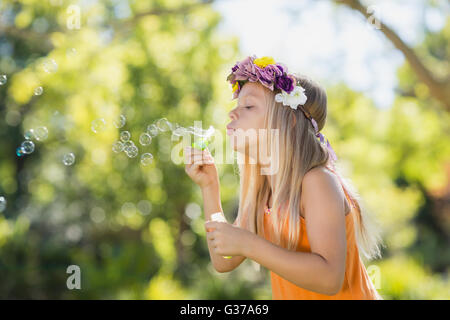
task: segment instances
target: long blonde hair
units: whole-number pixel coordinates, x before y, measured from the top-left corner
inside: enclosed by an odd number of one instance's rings
[[[330,156],[327,148],[321,144],[315,135],[314,129],[311,123],[299,109],[294,110],[275,101],[274,95],[278,92],[264,88],[267,106],[267,112],[265,118],[267,129],[278,129],[279,134],[277,143],[272,137],[267,139],[268,146],[278,143],[279,148],[278,169],[272,181],[273,189],[273,203],[271,211],[280,213],[279,219],[276,214],[271,214],[274,242],[290,250],[296,249],[300,236],[301,185],[304,175],[311,169],[329,164]],[[240,185],[240,194],[238,214],[236,221],[237,225],[263,237],[264,233],[263,212],[271,190],[267,175],[261,175],[261,164],[248,162],[248,156],[244,155],[246,160],[239,165]],[[361,208],[359,195],[348,179],[340,178],[343,185],[356,211],[356,215],[352,213],[356,228],[356,238],[359,251],[368,259],[381,257],[380,248],[381,239],[378,228],[367,212]],[[327,98],[325,90],[306,76],[295,74],[299,83],[305,90],[307,100],[303,107],[316,121],[320,131],[325,125],[327,113]],[[289,219],[288,241],[282,237],[282,230]],[[335,172],[340,177],[338,165]]]

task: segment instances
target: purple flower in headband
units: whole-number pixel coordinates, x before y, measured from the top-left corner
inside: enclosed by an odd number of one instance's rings
[[[254,57],[250,56],[245,59],[236,63],[234,67],[232,69],[232,73],[228,76],[227,80],[233,82],[237,80],[247,80],[253,82],[254,82],[258,81],[258,77],[256,68],[258,67],[253,64],[253,61]]]
[[[281,76],[276,78],[276,83],[275,83],[277,88],[287,92],[287,93],[291,93],[294,89],[296,81],[292,76],[287,75],[283,75]]]
[[[259,81],[266,87],[273,91],[274,89],[275,81],[277,77],[281,77],[283,74],[281,70],[276,66],[272,64],[271,64],[264,67],[266,68],[261,68],[257,66],[256,67],[257,72]]]
[[[262,85],[271,90],[280,89],[289,94],[294,90],[296,83],[296,78],[287,73],[287,67],[279,63],[275,63],[272,57],[257,58],[254,56],[249,56],[241,61],[239,61],[231,68],[232,72],[228,75],[227,79],[231,84],[233,88],[233,99],[237,98],[242,87],[246,81],[255,82],[259,81]],[[240,83],[236,84],[238,80]]]

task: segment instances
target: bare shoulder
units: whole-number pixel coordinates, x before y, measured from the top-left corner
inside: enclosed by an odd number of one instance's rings
[[[302,183],[301,209],[303,218],[305,218],[303,215],[305,211],[304,209],[306,204],[311,201],[336,200],[343,204],[346,214],[347,212],[347,201],[340,182],[336,175],[325,168],[321,166],[312,169],[307,172],[304,177]]]

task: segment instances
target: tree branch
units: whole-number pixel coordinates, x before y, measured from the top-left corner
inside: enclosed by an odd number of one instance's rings
[[[382,22],[380,20],[380,30],[396,48],[402,52],[412,69],[417,75],[420,80],[428,87],[432,96],[444,104],[448,111],[450,111],[450,81],[446,80],[447,81],[436,79],[432,73],[422,62],[413,50],[390,28]],[[359,12],[367,19],[372,16],[368,12],[366,7],[361,4],[359,0],[334,0],[335,3],[347,6]]]

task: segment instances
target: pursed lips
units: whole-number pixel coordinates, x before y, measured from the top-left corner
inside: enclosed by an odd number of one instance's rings
[[[227,130],[227,135],[232,135],[234,132],[236,130],[228,125],[226,126]]]

